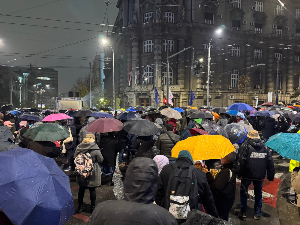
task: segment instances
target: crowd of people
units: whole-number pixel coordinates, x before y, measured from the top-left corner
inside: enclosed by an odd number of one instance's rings
[[[35,141],[26,136],[26,132],[42,123],[35,121],[21,118],[8,112],[2,112],[0,116],[0,152],[14,149],[18,147],[27,148],[47,157],[54,158],[58,165],[68,174],[76,174],[76,181],[79,185],[78,198],[78,206],[75,213],[86,211],[83,199],[86,189],[90,191],[91,209],[91,216],[88,224],[187,224],[193,224],[194,218],[200,218],[199,223],[206,216],[211,216],[217,223],[224,224],[229,220],[229,215],[234,203],[236,194],[236,178],[241,179],[240,198],[240,208],[233,210],[240,219],[246,219],[248,191],[249,186],[253,183],[255,198],[253,219],[260,220],[262,213],[262,185],[265,178],[272,182],[275,174],[274,164],[272,156],[274,152],[265,145],[269,138],[275,134],[289,132],[294,133],[299,131],[300,124],[283,115],[275,116],[252,116],[248,111],[234,115],[229,115],[221,110],[218,114],[208,109],[203,111],[211,116],[199,119],[191,115],[202,111],[187,108],[181,111],[181,119],[176,119],[160,114],[160,109],[153,109],[149,111],[137,109],[129,113],[138,114],[137,120],[147,120],[153,123],[157,128],[156,132],[147,136],[129,133],[124,130],[103,133],[97,132],[90,132],[88,128],[98,118],[91,116],[71,117],[65,120],[59,120],[50,123],[56,123],[68,130],[69,137],[55,141]],[[201,135],[223,135],[218,129],[224,130],[229,124],[237,124],[247,130],[245,138],[239,143],[231,142],[236,150],[220,159],[196,160],[188,149],[182,149],[176,158],[172,155],[172,150],[177,143],[191,137]],[[103,202],[96,205],[96,188],[101,186],[101,180],[103,176],[108,176],[109,185],[114,186],[113,177],[119,166],[124,174],[122,200],[112,200]],[[292,185],[299,197],[300,193],[300,184],[299,161],[297,165],[292,169]],[[205,123],[218,128],[212,130],[206,129]],[[131,119],[119,119],[124,125]],[[116,111],[112,115],[118,118],[120,114]]]

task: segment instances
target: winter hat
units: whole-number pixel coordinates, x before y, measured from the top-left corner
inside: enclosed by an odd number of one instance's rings
[[[88,123],[93,122],[91,121],[97,120],[93,117],[89,117],[88,119]]]
[[[95,135],[93,134],[86,134],[86,136],[83,140],[82,143],[91,143],[95,142]]]
[[[247,135],[248,138],[255,139],[260,139],[260,137],[258,131],[254,130],[250,130]]]
[[[27,125],[27,121],[21,121],[19,124],[20,127],[26,127]]]
[[[193,159],[192,156],[189,151],[185,150],[184,150],[180,151],[180,152],[178,156],[178,158],[183,157],[187,158],[191,160],[193,163]]]
[[[158,169],[158,173],[159,175],[161,171],[164,166],[169,164],[169,160],[166,156],[162,155],[156,155],[153,159],[157,165]]]

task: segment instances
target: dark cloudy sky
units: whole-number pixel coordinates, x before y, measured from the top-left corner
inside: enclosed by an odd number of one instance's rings
[[[102,24],[104,20],[106,8],[105,0],[1,0],[0,14],[0,64],[16,66],[28,66],[30,63],[39,67],[52,67],[59,71],[59,92],[65,93],[71,89],[76,79],[83,76],[88,73],[89,62],[95,57],[98,45],[97,38],[77,44],[69,45],[69,44],[99,36],[99,31],[108,29],[96,24]],[[110,0],[110,4],[108,7],[108,16],[109,24],[114,24],[118,11],[116,4],[117,0]],[[56,48],[61,47],[62,48],[31,56],[33,57],[24,57],[30,54],[33,54]],[[69,22],[53,21],[55,20],[64,20]],[[10,13],[13,16],[3,16]],[[58,68],[62,67],[74,67],[76,68]],[[78,68],[77,67],[86,67],[86,69]],[[91,25],[82,23],[91,23]],[[59,27],[57,28],[48,28],[50,27]],[[60,29],[62,28],[71,28],[69,29]],[[74,29],[82,29],[77,31]],[[60,46],[70,45],[65,47]]]

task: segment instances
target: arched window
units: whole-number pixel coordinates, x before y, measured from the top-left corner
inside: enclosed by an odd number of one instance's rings
[[[231,74],[231,87],[233,88],[237,88],[238,86],[239,75],[239,71],[236,69],[234,69]]]
[[[147,65],[144,69],[144,73],[142,77],[143,81],[143,84],[153,84],[153,69],[152,67]]]
[[[162,79],[162,84],[165,85],[167,84],[167,67],[164,67],[162,73],[163,74]],[[169,84],[173,84],[173,70],[170,66],[169,69]]]

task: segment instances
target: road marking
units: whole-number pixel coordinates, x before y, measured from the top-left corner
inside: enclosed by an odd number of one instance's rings
[[[86,222],[88,222],[90,217],[86,216],[82,214],[76,214],[72,216],[76,218],[77,218]]]

